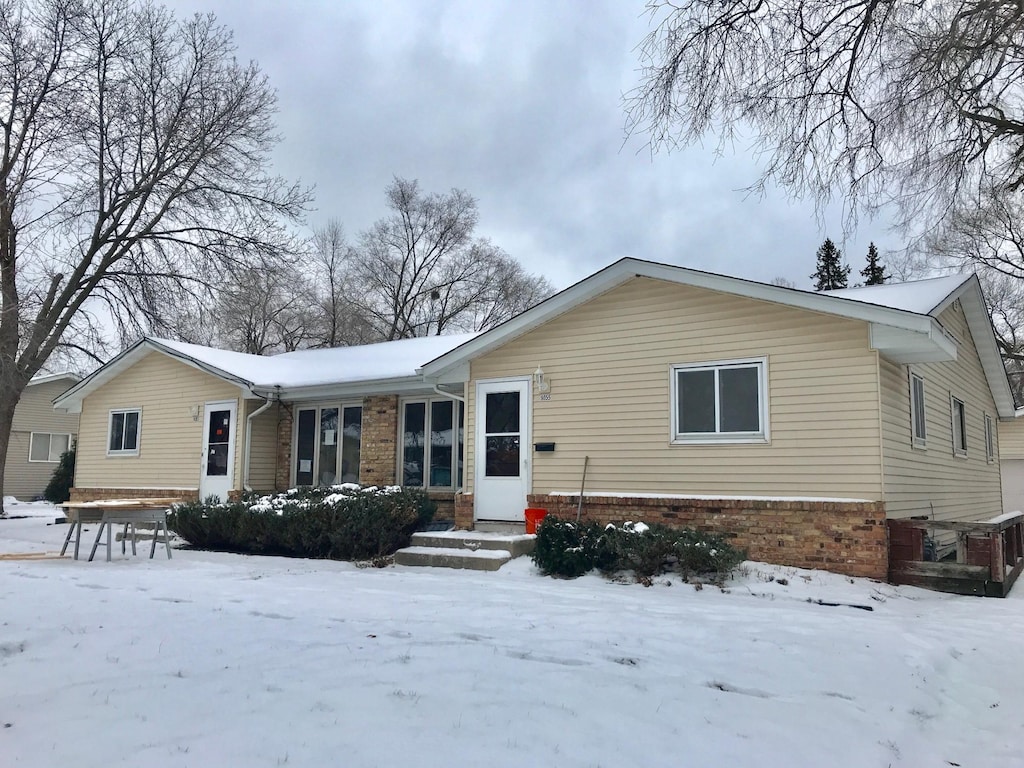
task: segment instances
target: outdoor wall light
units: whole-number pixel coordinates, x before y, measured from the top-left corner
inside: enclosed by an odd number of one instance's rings
[[[540,392],[548,392],[550,389],[550,382],[545,377],[544,371],[538,366],[533,375],[535,387]]]
[[[199,409],[199,405],[192,405],[190,409],[191,416],[193,421],[196,422],[198,421],[200,408]]]

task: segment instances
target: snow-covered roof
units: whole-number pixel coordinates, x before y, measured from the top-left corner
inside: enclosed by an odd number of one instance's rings
[[[253,388],[270,389],[278,386],[287,389],[412,377],[416,376],[416,369],[425,362],[449,351],[473,338],[476,334],[464,334],[423,337],[364,345],[321,349],[309,349],[267,356],[253,355],[163,339],[147,339],[156,346],[223,372]]]
[[[472,339],[476,334],[464,334],[424,337],[357,346],[304,350],[269,356],[254,355],[164,339],[144,338],[55,400],[56,407],[73,411],[80,409],[82,399],[117,374],[152,352],[162,353],[219,377],[233,382],[257,395],[281,394],[292,397],[313,396],[326,393],[317,390],[329,390],[339,393],[362,387],[378,390],[398,391],[403,387],[413,386],[422,388],[426,385],[416,371],[424,362],[443,354]]]
[[[945,300],[970,279],[971,275],[952,275],[902,283],[894,283],[824,291],[821,295],[858,301],[864,303],[925,315],[931,313],[944,304]]]
[[[64,372],[49,374],[38,374],[28,381],[28,386],[38,385],[66,379],[74,381],[79,381],[82,377],[74,372],[66,371]]]

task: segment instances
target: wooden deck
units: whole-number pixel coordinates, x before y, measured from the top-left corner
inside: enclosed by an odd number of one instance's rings
[[[1024,513],[1014,512],[984,521],[937,521],[926,519],[891,519],[887,521],[889,536],[889,579],[891,583],[912,585],[951,593],[1005,598],[1024,566]],[[925,534],[934,537],[935,532],[953,532],[956,537],[955,560],[945,559],[937,562],[925,560]]]

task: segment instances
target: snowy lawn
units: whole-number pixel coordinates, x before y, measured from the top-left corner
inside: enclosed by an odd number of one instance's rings
[[[493,574],[413,568],[361,569],[342,563],[176,551],[169,562],[158,548],[157,556],[94,561],[0,559],[0,765],[39,768],[77,766],[502,766],[987,766],[1024,764],[1024,674],[1018,652],[1024,633],[1024,584],[1004,600],[959,597],[753,563],[724,591],[661,581],[650,588],[612,583],[592,575],[572,582],[541,578],[524,558]],[[55,513],[45,505],[18,505],[7,512],[35,516],[0,521],[0,554],[57,551],[68,526],[50,524]],[[873,611],[808,603],[807,598],[872,606]]]

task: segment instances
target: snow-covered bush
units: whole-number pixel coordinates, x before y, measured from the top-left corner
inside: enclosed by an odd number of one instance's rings
[[[349,560],[366,559],[388,555],[408,544],[411,534],[432,519],[437,505],[421,490],[394,486],[384,487],[345,484],[330,487],[293,489],[274,495],[248,495],[237,501],[224,504],[211,502],[189,502],[176,505],[168,517],[169,527],[196,548],[246,553]]]
[[[722,536],[685,529],[671,528],[663,525],[627,522],[620,526],[609,524],[604,529],[591,522],[574,523],[547,516],[538,528],[533,560],[543,574],[573,578],[597,568],[607,575],[624,571],[633,572],[639,581],[668,572],[676,572],[685,578],[694,575],[714,575],[717,580],[724,580],[745,558],[745,553],[732,547]]]

